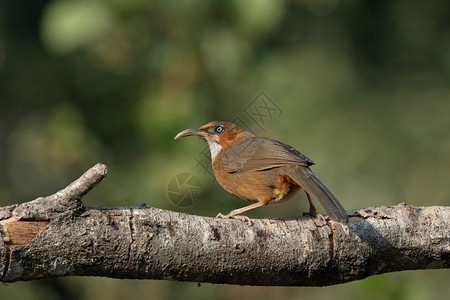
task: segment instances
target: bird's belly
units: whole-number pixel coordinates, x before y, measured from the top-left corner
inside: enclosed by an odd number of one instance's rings
[[[223,172],[220,175],[215,172],[216,178],[223,188],[229,192],[240,198],[253,203],[259,202],[265,205],[272,202],[279,202],[289,199],[300,187],[296,185],[285,175],[281,175],[277,169],[271,169],[262,171],[242,172],[231,173]]]

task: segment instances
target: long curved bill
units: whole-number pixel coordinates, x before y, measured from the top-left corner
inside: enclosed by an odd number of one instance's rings
[[[190,136],[195,136],[206,137],[208,134],[200,128],[191,128],[182,131],[175,136],[174,138],[175,140],[179,139],[183,137]]]

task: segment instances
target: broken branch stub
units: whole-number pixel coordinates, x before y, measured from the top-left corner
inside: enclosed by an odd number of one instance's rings
[[[19,270],[23,268],[19,264],[13,261],[13,248],[19,246],[23,246],[27,245],[35,239],[42,231],[48,227],[53,219],[82,208],[81,198],[107,175],[107,167],[103,164],[99,163],[92,167],[79,178],[65,188],[52,195],[45,197],[40,197],[32,201],[17,205],[0,208],[0,222],[2,237],[0,240],[0,274],[3,274],[3,280],[7,281],[10,277],[14,278],[17,274],[22,273],[12,267],[16,266]]]

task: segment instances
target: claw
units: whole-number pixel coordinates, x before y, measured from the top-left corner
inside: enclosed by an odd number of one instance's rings
[[[251,225],[253,224],[251,220],[248,216],[242,215],[234,215],[230,213],[231,214],[223,215],[222,213],[218,213],[216,217],[217,218],[230,219],[234,219],[239,220],[243,222],[247,222]]]
[[[312,218],[318,219],[324,222],[324,223],[328,223],[328,222],[324,216],[314,211],[311,211],[307,212],[303,212],[303,216],[310,216]]]
[[[251,220],[248,216],[242,215],[238,215],[231,217],[238,220],[239,220],[243,222],[247,222],[251,225],[252,225],[252,221]]]

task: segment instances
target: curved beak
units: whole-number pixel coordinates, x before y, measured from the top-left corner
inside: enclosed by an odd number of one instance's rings
[[[174,139],[176,140],[183,137],[190,136],[196,136],[205,137],[209,135],[200,128],[191,128],[182,131],[175,136]]]

